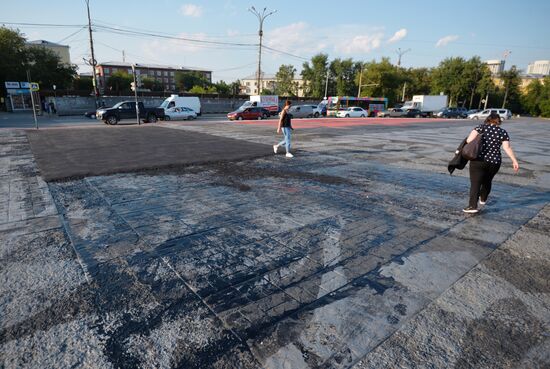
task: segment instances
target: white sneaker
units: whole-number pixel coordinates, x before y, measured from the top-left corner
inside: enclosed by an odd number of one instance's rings
[[[278,145],[273,145],[273,150],[276,155],[278,151]]]
[[[479,204],[481,205],[485,205],[487,201],[483,201],[479,200]]]
[[[288,158],[292,158],[295,156],[289,152],[284,155]]]

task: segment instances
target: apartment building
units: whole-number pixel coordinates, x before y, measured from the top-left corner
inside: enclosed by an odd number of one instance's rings
[[[529,64],[527,70],[527,74],[534,75],[540,75],[545,76],[550,75],[550,60],[539,60]]]
[[[503,60],[488,60],[484,63],[486,63],[492,75],[499,75],[502,71],[503,73],[505,61]]]
[[[210,82],[212,81],[212,71],[181,67],[150,64],[136,64],[136,74],[143,78],[146,77],[152,78],[163,85],[165,91],[176,91],[176,72],[180,71],[183,72],[196,71],[202,73],[206,79]],[[105,62],[97,65],[96,67],[96,71],[100,93],[104,90],[110,76],[117,71],[124,71],[132,75],[132,64],[124,62]]]
[[[70,65],[71,63],[69,50],[69,46],[59,44],[44,40],[33,40],[35,41],[30,41],[26,43],[27,46],[32,47],[42,47],[48,49],[52,51],[57,55],[58,55],[62,63],[66,65]]]

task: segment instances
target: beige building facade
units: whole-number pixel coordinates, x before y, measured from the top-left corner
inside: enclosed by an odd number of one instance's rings
[[[266,90],[275,91],[277,87],[277,77],[273,74],[266,74],[262,73],[261,84],[261,90],[258,89],[257,72],[255,74],[245,77],[240,80],[241,84],[240,93],[244,95],[258,95],[260,91]],[[294,81],[296,88],[295,94],[299,97],[305,97],[305,85],[303,79],[299,78],[295,78]]]
[[[58,44],[44,40],[37,40],[33,41],[26,42],[27,46],[32,47],[36,46],[45,48],[50,50],[59,56],[62,63],[66,65],[71,65],[69,46],[65,45]]]
[[[527,70],[527,74],[538,75],[540,75],[545,76],[550,75],[550,60],[539,60],[529,64]]]

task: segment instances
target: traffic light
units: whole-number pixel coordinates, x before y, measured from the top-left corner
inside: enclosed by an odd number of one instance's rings
[[[131,89],[132,91],[136,91],[136,86],[135,82],[131,82]]]

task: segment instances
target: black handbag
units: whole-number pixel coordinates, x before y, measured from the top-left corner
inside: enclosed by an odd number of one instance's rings
[[[481,153],[483,142],[482,143],[482,138],[483,134],[479,134],[469,143],[465,144],[463,148],[461,153],[462,157],[468,160],[474,160],[478,158],[480,153]]]

